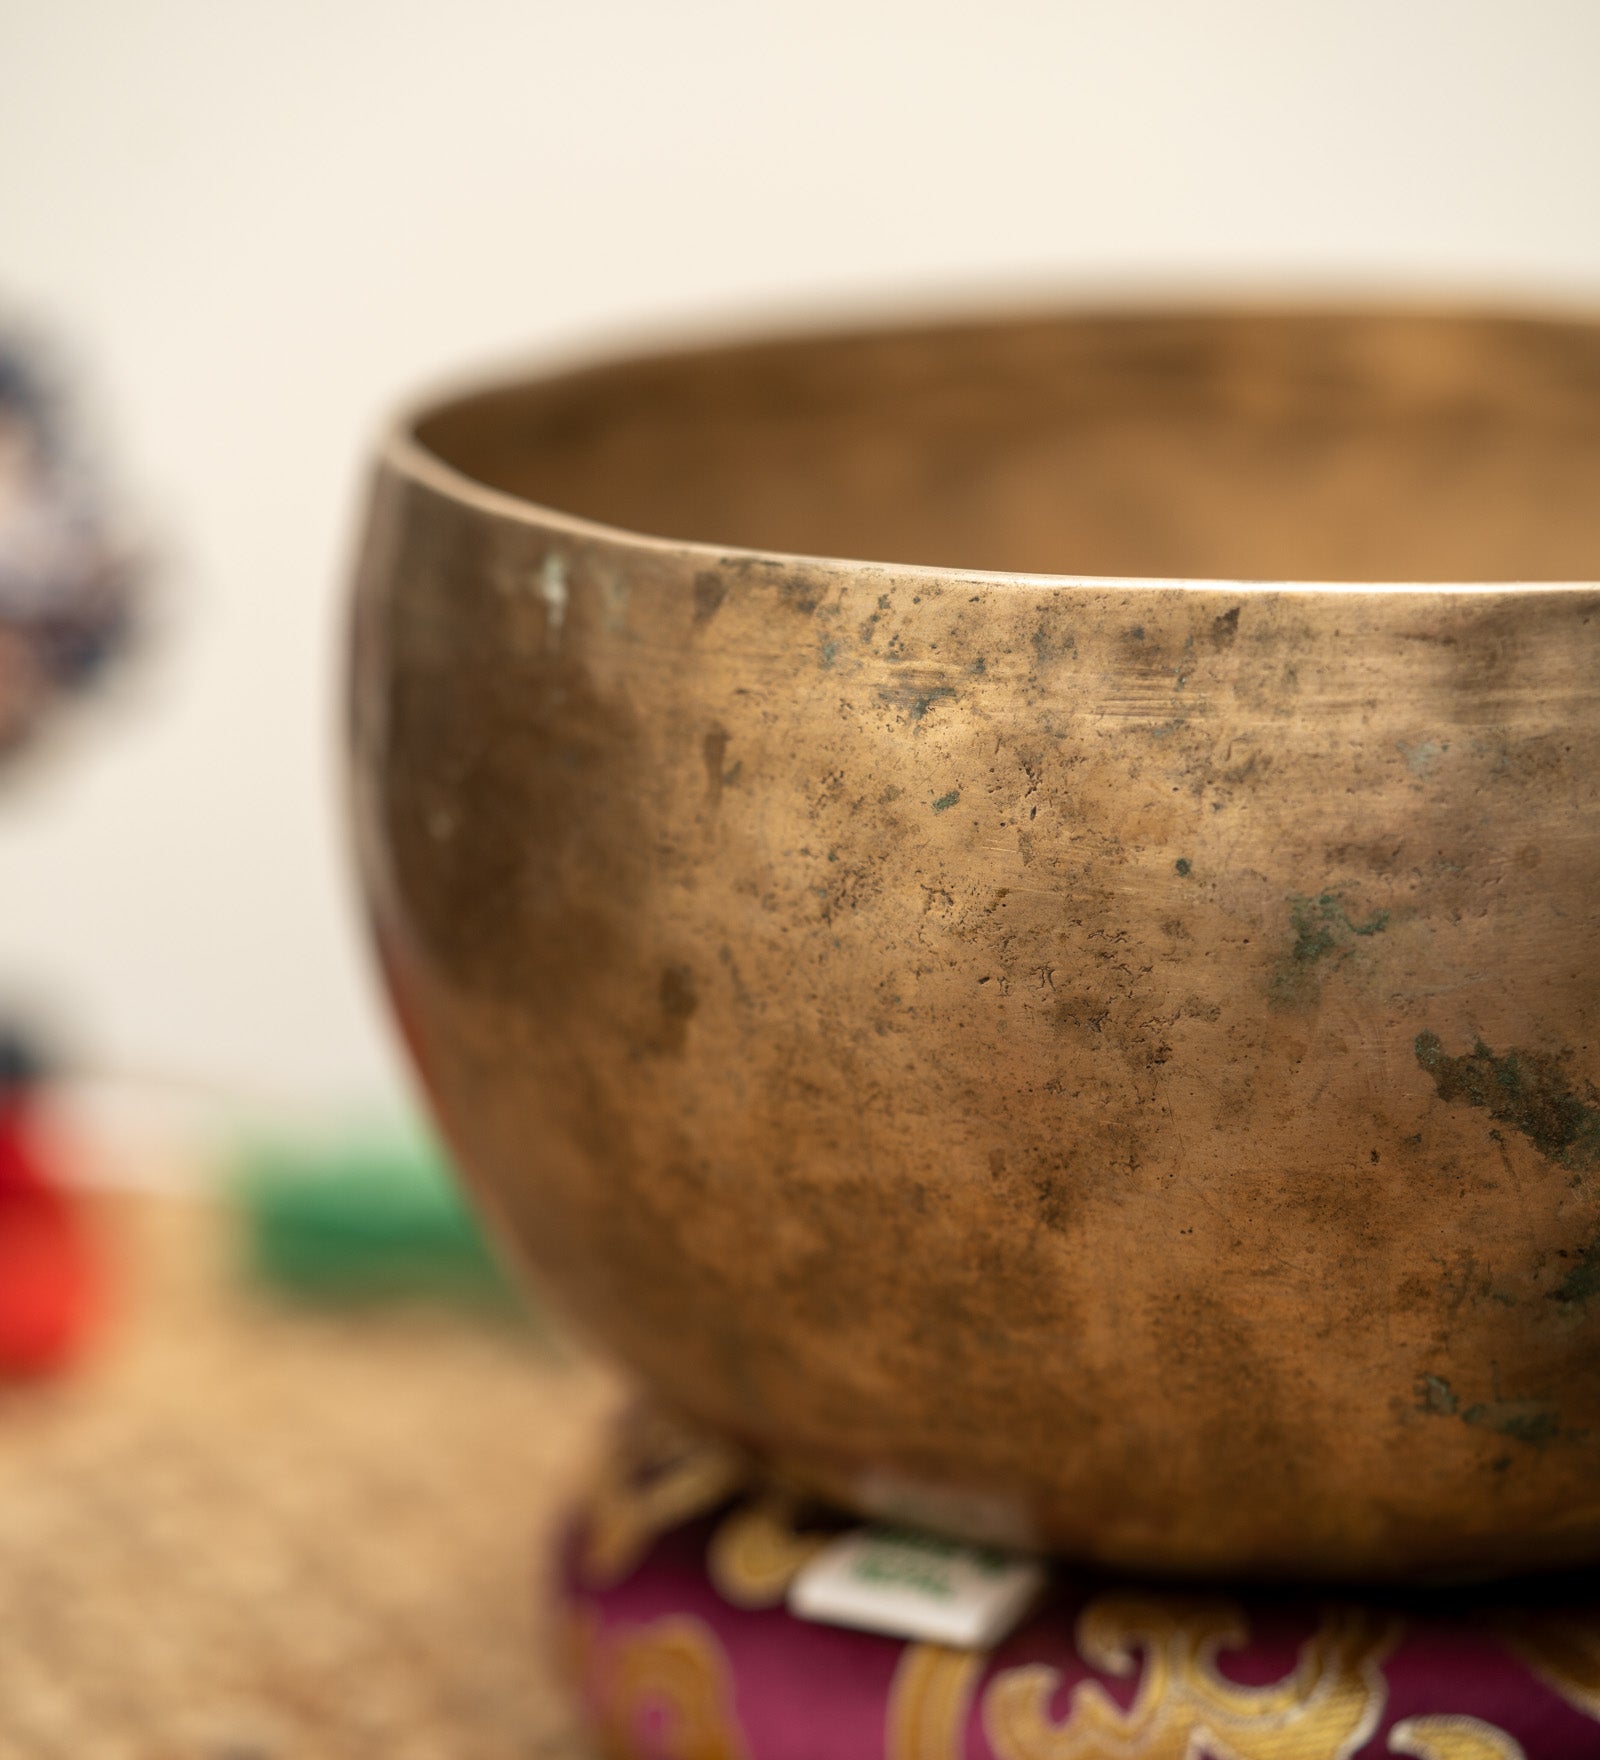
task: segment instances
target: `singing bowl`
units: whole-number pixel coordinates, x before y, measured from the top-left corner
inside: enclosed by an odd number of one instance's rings
[[[383,447],[357,588],[353,738],[357,841],[382,966],[416,1066],[467,1179],[542,1287],[671,1404],[844,1505],[1128,1568],[1350,1578],[1511,1571],[1600,1559],[1600,587],[1600,328],[1578,320],[1422,310],[1082,312],[742,344],[602,365],[441,399],[398,424]]]

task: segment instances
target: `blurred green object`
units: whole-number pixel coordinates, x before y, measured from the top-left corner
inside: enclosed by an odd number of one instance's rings
[[[237,1156],[234,1183],[246,1229],[247,1261],[252,1274],[274,1288],[305,1299],[344,1303],[438,1300],[513,1313],[527,1311],[487,1247],[476,1223],[458,1196],[446,1162],[421,1133],[390,1130],[313,1138],[267,1135],[249,1142]]]

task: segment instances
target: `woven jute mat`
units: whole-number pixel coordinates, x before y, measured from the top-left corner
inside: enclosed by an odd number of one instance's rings
[[[98,1218],[114,1271],[113,1313],[89,1362],[59,1382],[0,1390],[0,1760],[566,1760],[583,1752],[551,1663],[557,1647],[543,1612],[548,1544],[618,1399],[614,1383],[569,1347],[512,1325],[439,1311],[340,1313],[309,1310],[252,1291],[236,1269],[226,1215],[196,1200],[115,1199]]]

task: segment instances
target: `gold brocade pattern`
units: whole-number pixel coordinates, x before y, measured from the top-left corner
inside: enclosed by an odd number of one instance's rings
[[[640,1723],[652,1714],[661,1720],[658,1739],[649,1749],[677,1760],[748,1760],[748,1750],[734,1710],[731,1672],[719,1640],[705,1623],[689,1616],[673,1615],[605,1637],[592,1624],[578,1635],[586,1674],[596,1689],[596,1700],[604,1709],[603,1737],[608,1754],[626,1760],[646,1750],[640,1738]]]
[[[628,1575],[657,1536],[716,1507],[742,1487],[749,1475],[745,1462],[732,1450],[689,1433],[661,1416],[654,1415],[634,1428],[607,1456],[589,1500],[581,1561],[582,1575],[591,1586],[606,1587]]]
[[[1404,1720],[1390,1732],[1389,1752],[1419,1760],[1526,1760],[1521,1744],[1505,1732],[1477,1718],[1466,1716],[1420,1716]]]
[[[958,1760],[964,1751],[963,1738],[972,1695],[986,1661],[985,1655],[930,1643],[908,1644],[897,1665],[890,1692],[885,1731],[885,1760]]]
[[[1526,1614],[1501,1622],[1500,1629],[1511,1648],[1537,1676],[1579,1713],[1600,1721],[1600,1615],[1567,1612]]]
[[[1064,1721],[1053,1721],[1049,1705],[1060,1684],[1059,1671],[1041,1664],[1012,1668],[996,1678],[985,1693],[984,1727],[998,1760],[1291,1760],[1346,1760],[1370,1737],[1382,1713],[1386,1691],[1380,1664],[1399,1634],[1393,1622],[1356,1609],[1335,1609],[1302,1648],[1294,1670],[1282,1680],[1259,1688],[1226,1680],[1215,1665],[1218,1650],[1247,1642],[1245,1618],[1230,1604],[1117,1594],[1093,1601],[1079,1618],[1078,1651],[1090,1665],[1117,1676],[1130,1676],[1142,1651],[1143,1667],[1133,1704],[1124,1711],[1092,1680],[1074,1689]]]
[[[713,1584],[727,1601],[737,1606],[754,1609],[781,1604],[796,1573],[828,1542],[828,1534],[806,1534],[797,1524],[795,1499],[785,1492],[774,1490],[736,1507],[718,1524],[708,1550],[708,1568]]]

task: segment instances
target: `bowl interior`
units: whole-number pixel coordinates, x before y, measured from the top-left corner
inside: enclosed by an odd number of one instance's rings
[[[1313,581],[1544,581],[1600,578],[1600,325],[1434,312],[1310,311],[1079,316],[801,339],[655,357],[462,398],[426,415],[415,430],[422,444],[469,478],[573,515],[666,538],[765,551],[1028,573]]]

